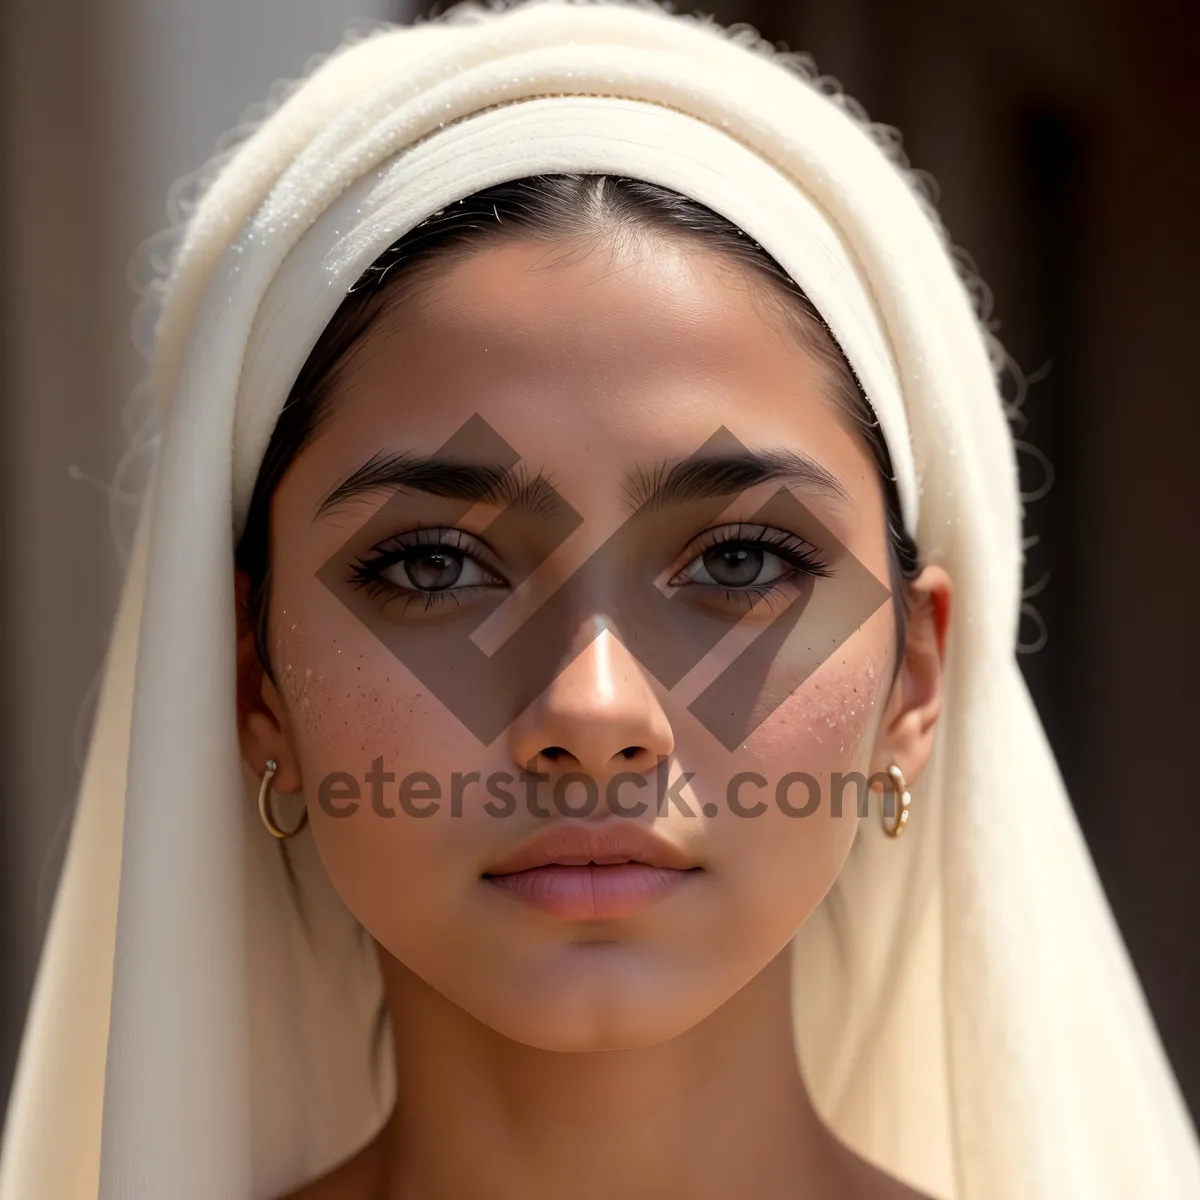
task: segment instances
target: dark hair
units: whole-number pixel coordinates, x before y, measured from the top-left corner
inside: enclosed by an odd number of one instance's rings
[[[648,232],[688,239],[765,279],[806,347],[826,363],[838,403],[857,422],[877,466],[885,491],[891,589],[895,598],[897,645],[903,647],[907,614],[906,586],[919,573],[918,549],[904,529],[890,457],[878,423],[857,378],[812,302],[771,256],[736,225],[697,202],[658,185],[624,177],[589,174],[557,174],[523,178],[489,187],[439,210],[393,243],[351,288],[302,367],[283,408],[261,465],[236,553],[236,565],[249,576],[248,617],[253,621],[258,658],[271,675],[266,628],[270,578],[270,501],[281,478],[327,414],[332,387],[351,350],[374,321],[403,279],[406,288],[417,286],[425,270],[506,238],[570,239],[590,243],[631,241]]]

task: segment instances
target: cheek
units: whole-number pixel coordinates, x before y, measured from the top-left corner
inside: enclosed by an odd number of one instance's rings
[[[727,866],[731,887],[729,936],[749,939],[760,954],[780,949],[823,899],[838,877],[855,837],[878,729],[887,698],[892,632],[890,607],[873,618],[754,731],[745,744],[732,754],[710,750],[696,781],[712,779],[708,787],[697,787],[698,800],[719,806],[711,824],[711,836]],[[732,785],[741,773],[742,783],[735,789]],[[739,807],[756,815],[739,815]]]
[[[335,772],[349,773],[361,781],[375,759],[383,757],[386,770],[400,772],[437,771],[452,758],[470,750],[470,735],[456,722],[446,720],[446,711],[355,615],[316,580],[291,589],[276,618],[272,652],[307,793],[315,796],[320,780]]]
[[[867,765],[886,697],[890,647],[886,639],[875,636],[876,617],[843,650],[826,662],[757,730],[752,748],[756,757],[778,771],[823,769],[847,772]],[[891,631],[890,608],[883,622]]]
[[[445,911],[465,876],[461,861],[481,818],[466,805],[462,820],[446,820],[454,774],[483,768],[484,749],[352,614],[319,585],[281,607],[273,653],[318,852],[335,889],[362,924],[379,940],[392,946],[394,929],[411,938],[419,930],[410,913]],[[400,789],[406,778],[410,784],[408,813],[400,806]],[[438,810],[430,817],[413,816],[432,805]]]

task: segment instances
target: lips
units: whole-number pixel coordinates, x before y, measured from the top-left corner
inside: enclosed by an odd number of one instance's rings
[[[702,868],[687,854],[664,837],[643,826],[626,824],[585,827],[559,825],[529,840],[483,873],[485,883],[540,911],[568,920],[611,920],[634,915],[662,901],[701,872]]]

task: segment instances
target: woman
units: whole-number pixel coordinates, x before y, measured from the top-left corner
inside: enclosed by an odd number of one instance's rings
[[[628,5],[546,3],[381,32],[331,57],[222,165],[186,225],[165,286],[152,372],[166,424],[124,594],[78,813],[6,1128],[0,1197],[79,1198],[555,1196],[1189,1197],[1200,1193],[1195,1139],[1014,661],[1022,543],[1013,444],[983,333],[933,217],[869,128],[751,35]]]

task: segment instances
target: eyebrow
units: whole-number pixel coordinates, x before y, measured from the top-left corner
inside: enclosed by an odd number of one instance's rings
[[[541,471],[532,472],[521,463],[511,469],[502,464],[471,462],[445,457],[379,452],[328,493],[315,509],[314,521],[347,501],[369,493],[406,490],[473,503],[485,503],[548,518],[571,510],[554,487],[550,476]]]
[[[489,504],[547,518],[571,511],[544,471],[531,472],[522,462],[512,469],[496,463],[478,463],[443,457],[379,452],[328,493],[315,509],[314,521],[346,502],[372,492],[407,490],[468,502]],[[624,495],[633,511],[650,512],[700,499],[734,495],[761,484],[775,481],[852,503],[844,487],[830,471],[805,454],[782,449],[685,459],[636,469],[625,476]]]
[[[788,449],[746,451],[731,455],[694,457],[673,463],[665,462],[649,470],[639,470],[629,477],[625,493],[635,510],[647,512],[704,498],[734,495],[764,483],[776,481],[852,505],[849,494],[837,478],[826,468],[808,456]]]

